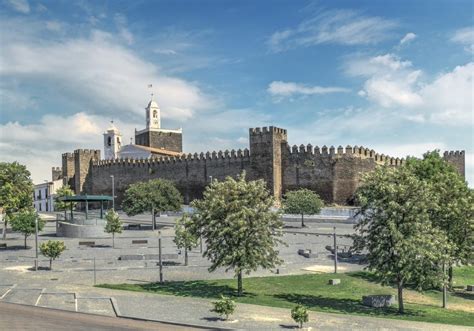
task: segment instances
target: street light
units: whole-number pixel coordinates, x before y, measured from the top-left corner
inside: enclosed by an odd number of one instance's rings
[[[113,210],[115,210],[115,194],[114,179],[114,175],[110,175],[110,176],[112,180],[112,198]]]
[[[38,217],[35,217],[35,271],[38,271]]]

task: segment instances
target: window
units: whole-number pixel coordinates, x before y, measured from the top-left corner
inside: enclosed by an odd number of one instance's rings
[[[39,211],[42,211],[42,205],[40,202],[39,207]]]
[[[48,202],[46,202],[46,211],[48,211]]]
[[[110,146],[111,146],[112,140],[110,136],[107,138],[107,145]]]
[[[45,188],[45,198],[49,197],[48,196],[48,188]]]
[[[38,190],[38,200],[41,200],[42,198],[41,194],[41,190]]]
[[[157,110],[154,110],[153,113],[153,117],[156,118],[157,118]]]

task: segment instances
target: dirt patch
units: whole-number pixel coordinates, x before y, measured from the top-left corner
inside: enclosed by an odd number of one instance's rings
[[[306,271],[315,272],[330,273],[334,272],[334,266],[322,265],[314,265],[301,269]],[[338,266],[338,271],[345,272],[347,271],[347,267],[342,266]]]
[[[31,265],[26,265],[28,266],[13,266],[4,268],[4,270],[10,271],[14,271],[24,273],[32,271],[28,269],[31,269]]]

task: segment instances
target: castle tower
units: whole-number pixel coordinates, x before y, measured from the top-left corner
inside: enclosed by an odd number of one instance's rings
[[[282,190],[282,146],[287,146],[287,130],[271,126],[270,127],[256,128],[251,128],[249,131],[250,155],[252,172],[256,178],[254,179],[262,178],[266,181],[268,189],[272,192],[277,201],[281,200]]]
[[[115,126],[111,120],[111,125],[103,135],[104,137],[104,159],[114,159],[118,158],[118,153],[122,146],[122,136],[119,130]]]
[[[154,101],[153,95],[146,108],[146,127],[142,130],[135,130],[135,144],[156,149],[161,149],[181,153],[182,151],[182,129],[173,130],[171,129],[165,129],[161,128],[161,118],[160,109],[156,101]]]
[[[160,129],[161,127],[161,118],[160,109],[158,105],[154,100],[153,98],[153,94],[152,93],[152,97],[146,108],[146,128],[149,129]]]

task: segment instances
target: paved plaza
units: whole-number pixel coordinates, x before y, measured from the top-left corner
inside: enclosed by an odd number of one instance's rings
[[[110,237],[87,239],[95,242],[94,248],[78,244],[86,239],[55,238],[55,222],[49,222],[39,237],[40,242],[57,239],[63,240],[68,248],[53,264],[53,270],[48,270],[49,261],[40,255],[39,272],[32,271],[35,256],[34,237],[28,239],[29,250],[23,249],[23,237],[16,233],[8,233],[7,248],[0,250],[0,302],[21,304],[115,317],[130,317],[169,322],[176,322],[208,328],[241,329],[282,329],[293,328],[295,324],[290,317],[289,310],[285,309],[239,304],[232,321],[222,321],[210,312],[212,300],[112,290],[93,287],[94,283],[143,283],[157,281],[159,277],[158,254],[158,232],[149,231],[149,217],[142,216],[127,220],[132,223],[140,222],[144,225],[141,230],[126,230],[116,237],[114,249]],[[278,269],[257,271],[250,276],[270,276],[333,271],[334,265],[332,256],[324,247],[333,244],[333,227],[336,226],[338,235],[352,234],[352,224],[340,223],[336,224],[309,220],[306,228],[299,228],[299,220],[285,222],[285,232],[283,239],[288,245],[279,247],[284,262]],[[173,242],[173,231],[174,217],[161,217],[158,221],[162,244],[164,279],[170,281],[233,278],[233,274],[220,269],[212,273],[208,273],[209,262],[201,256],[199,245],[189,253],[189,266],[184,266],[184,253],[179,251]],[[309,327],[313,329],[345,330],[350,329],[418,329],[428,328],[432,330],[462,330],[467,328],[451,326],[320,313],[311,312]],[[354,262],[339,262],[338,271],[342,272],[362,269],[364,265]],[[298,249],[311,249],[318,257],[306,258],[297,254]],[[149,256],[148,260],[119,260],[120,257],[142,255]],[[338,237],[338,246],[351,246],[351,238]],[[132,244],[133,240],[148,241],[140,244]]]

